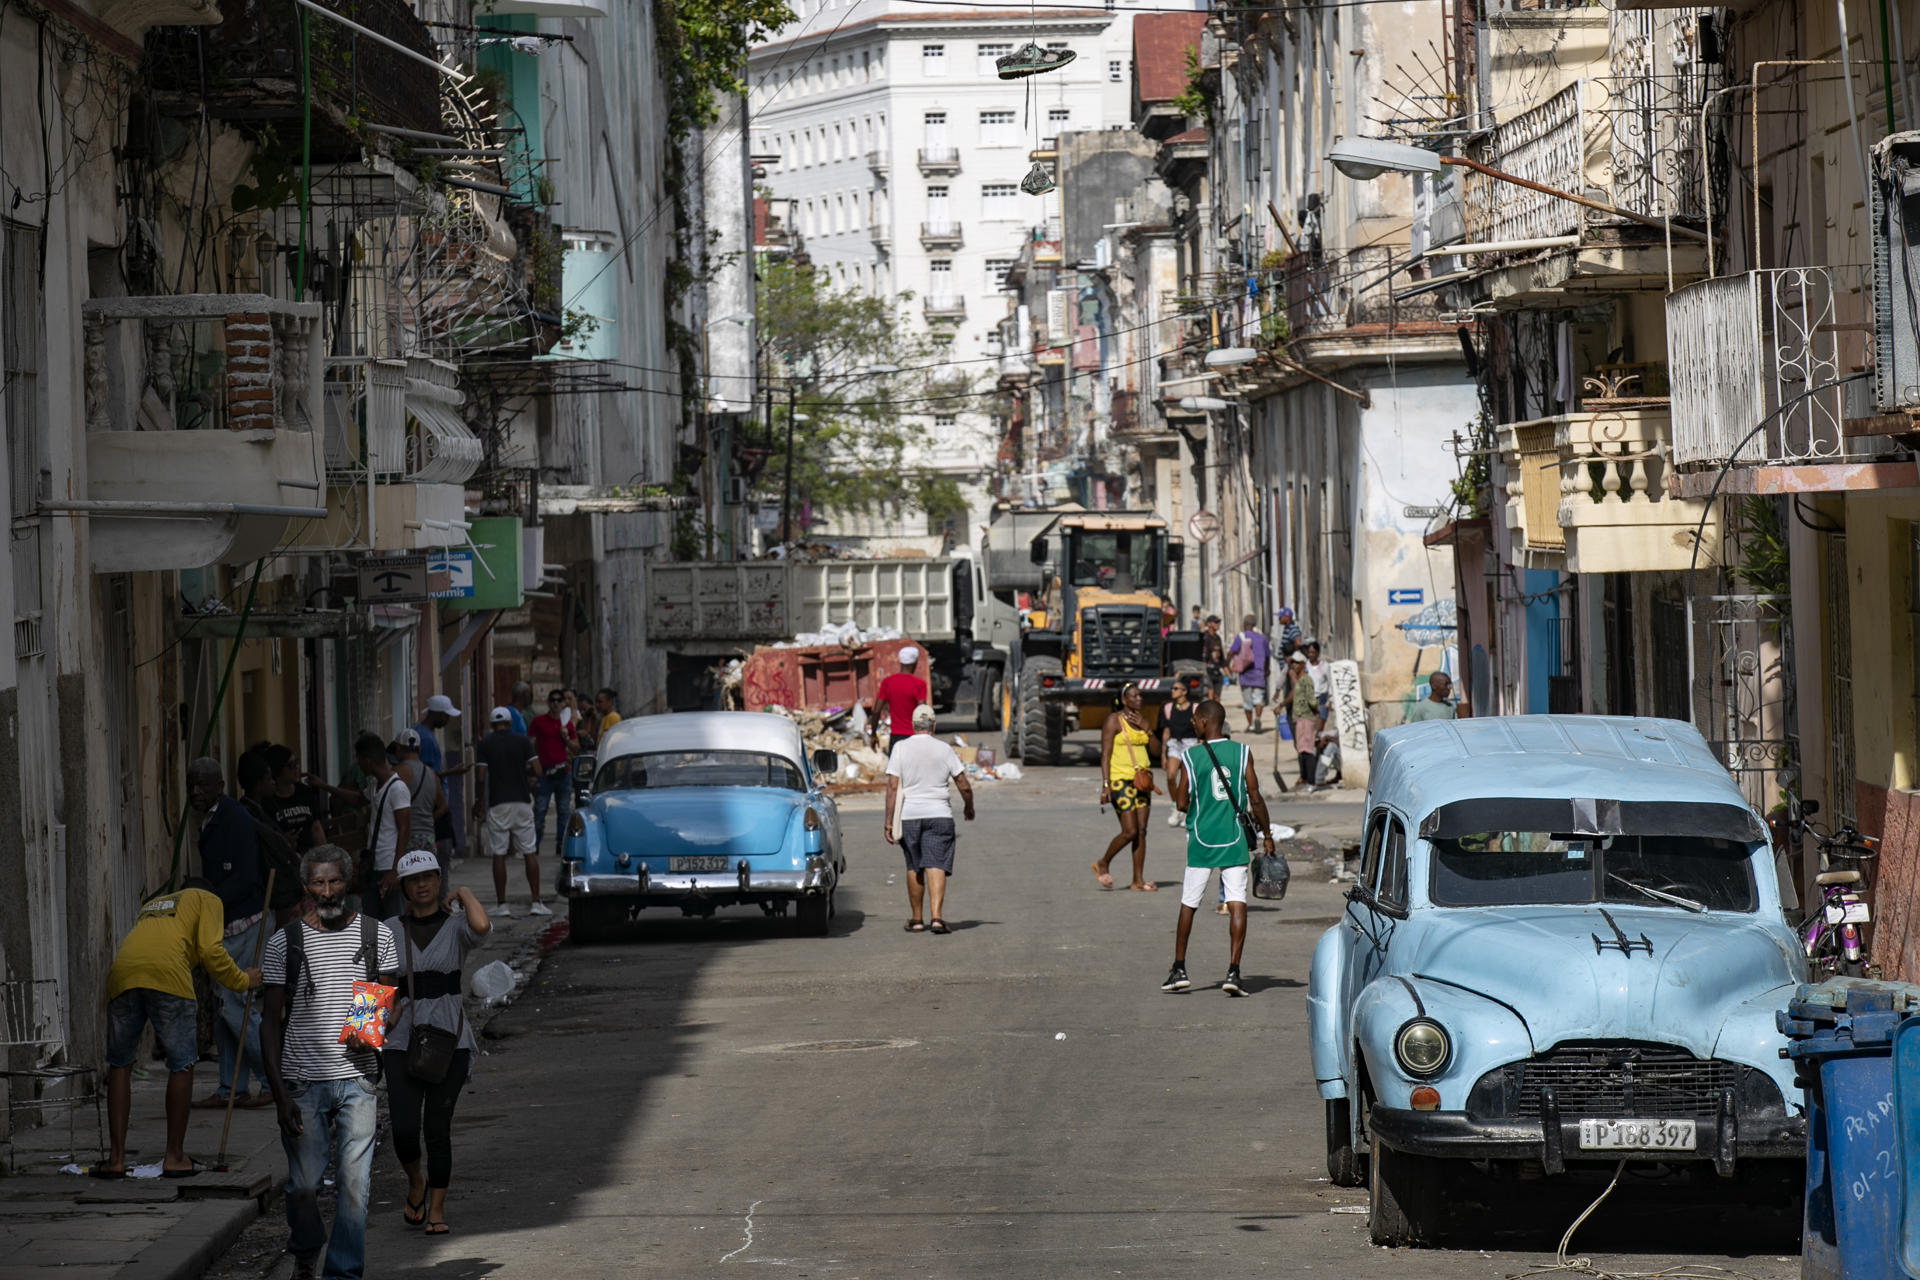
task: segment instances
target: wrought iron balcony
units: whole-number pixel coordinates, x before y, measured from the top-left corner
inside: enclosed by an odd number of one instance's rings
[[[1484,160],[1491,167],[1535,183],[1578,194],[1597,193],[1611,205],[1651,218],[1691,219],[1703,216],[1698,114],[1709,83],[1704,76],[1660,64],[1641,36],[1615,34],[1613,75],[1581,79],[1540,104],[1495,127]],[[1633,224],[1550,195],[1469,171],[1460,175],[1466,241],[1503,243],[1573,237],[1587,240],[1593,228]]]
[[[918,150],[918,167],[924,177],[957,175],[961,169],[960,151],[954,147],[923,147]]]
[[[1886,448],[1879,437],[1849,437],[1847,420],[1871,415],[1871,382],[1853,373],[1866,365],[1872,310],[1863,266],[1782,268],[1703,280],[1680,289],[1667,297],[1668,357],[1672,389],[1674,462],[1679,469],[1718,469],[1726,463],[1791,466],[1870,460]]]
[[[958,223],[948,220],[922,222],[920,236],[923,246],[929,249],[942,248],[961,248],[964,242],[962,230]]]
[[[966,302],[963,296],[949,294],[931,294],[925,299],[924,312],[928,320],[940,320],[953,321],[964,320],[966,313]]]
[[[257,126],[262,121],[282,120],[295,131],[285,137],[297,144],[302,105],[298,7],[278,0],[221,0],[219,26],[154,28],[147,36],[144,68],[161,109],[198,114],[204,107],[214,118]],[[315,110],[312,154],[315,162],[359,159],[362,147],[355,120],[428,132],[441,132],[440,76],[430,68],[320,15],[308,15],[308,43]],[[432,60],[439,57],[427,27],[405,0],[328,0],[328,7],[344,17]]]
[[[1279,272],[1285,307],[1269,311],[1261,329],[1262,337],[1271,342],[1368,327],[1390,331],[1407,324],[1436,322],[1442,317],[1437,294],[1429,293],[1395,301],[1395,286],[1405,288],[1405,251],[1383,245],[1346,250],[1295,254]]]

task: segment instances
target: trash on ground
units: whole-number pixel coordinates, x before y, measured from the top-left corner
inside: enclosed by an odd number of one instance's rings
[[[470,991],[481,999],[484,1005],[490,1006],[504,1001],[511,996],[517,984],[517,976],[512,968],[503,961],[494,961],[478,969],[468,981]]]

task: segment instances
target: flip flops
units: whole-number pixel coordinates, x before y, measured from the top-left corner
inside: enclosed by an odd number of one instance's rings
[[[201,1166],[196,1165],[190,1169],[180,1170],[162,1170],[161,1177],[165,1179],[184,1179],[197,1176],[202,1170]]]
[[[128,1172],[124,1169],[111,1170],[98,1166],[93,1166],[88,1172],[89,1177],[101,1180],[121,1180],[128,1178]]]
[[[421,1202],[416,1203],[409,1199],[405,1201],[405,1206],[403,1210],[403,1220],[408,1226],[420,1227],[425,1223],[427,1207],[424,1197]]]

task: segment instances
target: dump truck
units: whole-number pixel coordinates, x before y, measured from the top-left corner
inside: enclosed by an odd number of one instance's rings
[[[1066,732],[1100,728],[1126,682],[1138,684],[1154,718],[1177,680],[1198,691],[1205,683],[1202,636],[1194,630],[1173,630],[1162,636],[1162,612],[1174,571],[1183,560],[1184,544],[1170,538],[1166,521],[1153,512],[1091,511],[1076,506],[1049,510],[1002,509],[994,513],[981,551],[982,583],[990,603],[984,614],[1008,628],[999,718],[1007,754],[1030,765],[1057,764]]]
[[[711,694],[698,688],[698,671],[728,657],[851,622],[863,630],[894,628],[925,651],[933,705],[941,714],[971,716],[981,730],[999,729],[1002,680],[1008,654],[987,636],[976,637],[976,602],[983,596],[978,566],[969,550],[955,557],[802,562],[778,560],[657,563],[648,567],[646,631],[649,644],[668,653],[670,705],[676,710],[712,706]],[[1010,610],[1002,610],[998,632],[1011,639],[1018,633]]]

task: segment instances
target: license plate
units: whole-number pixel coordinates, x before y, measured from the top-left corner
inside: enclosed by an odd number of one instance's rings
[[[729,870],[729,859],[726,855],[675,856],[669,858],[669,872],[723,872]]]
[[[1840,904],[1827,906],[1825,914],[1827,921],[1832,924],[1853,923],[1866,923],[1871,921],[1870,905],[1863,901],[1850,901]]]
[[[1695,1150],[1697,1143],[1697,1125],[1695,1120],[1606,1120],[1584,1119],[1580,1121],[1579,1147],[1583,1150]]]

